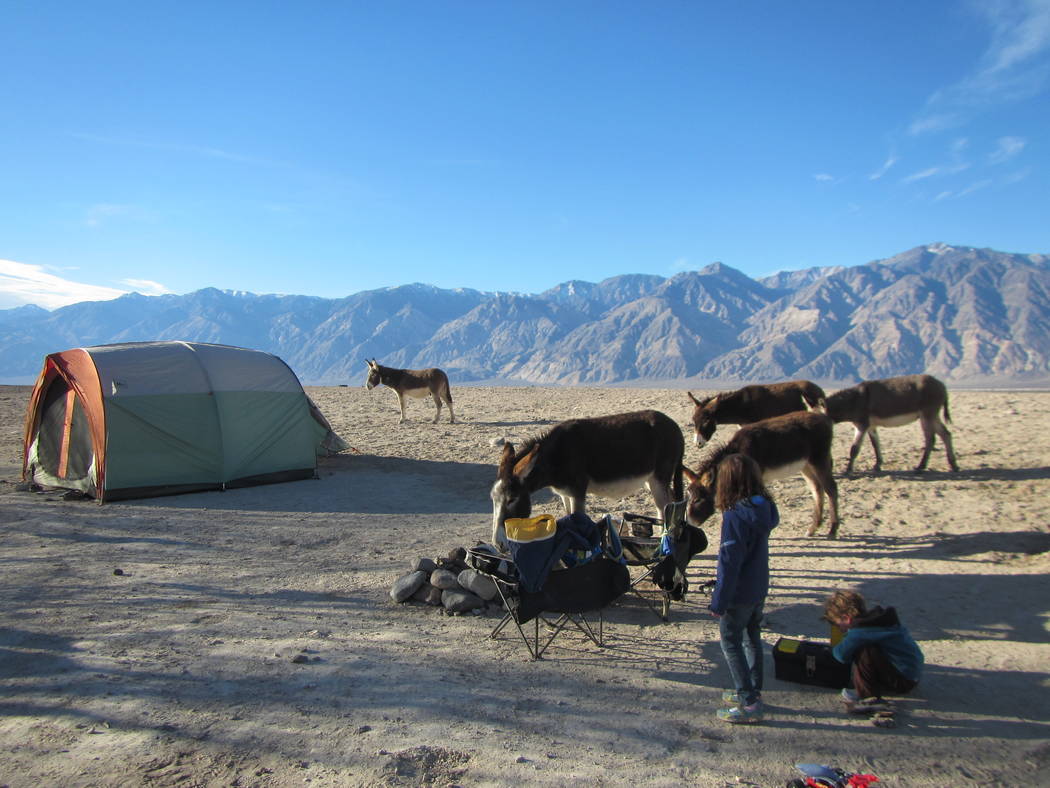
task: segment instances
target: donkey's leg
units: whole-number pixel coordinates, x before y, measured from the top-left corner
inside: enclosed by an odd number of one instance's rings
[[[435,404],[436,408],[436,413],[432,423],[437,424],[439,419],[442,406],[442,402],[436,391],[431,391],[431,396]]]
[[[875,455],[875,463],[873,467],[872,472],[877,474],[881,471],[882,459],[881,444],[877,428],[871,427],[868,433],[869,439]]]
[[[395,390],[400,410],[400,417],[399,424],[404,423],[406,419],[405,410],[405,405],[404,396],[402,392]]]
[[[947,458],[949,465],[954,472],[959,470],[953,446],[951,434],[944,423],[938,418],[934,424],[934,428],[936,432],[940,437],[945,446]]]
[[[840,522],[839,518],[838,491],[832,468],[832,464],[829,456],[826,466],[818,469],[818,478],[828,498],[829,506],[830,525],[828,539],[837,538]]]
[[[454,413],[452,400],[450,395],[445,398],[445,402],[449,410],[450,416],[450,423],[456,423]]]
[[[859,452],[860,447],[869,428],[858,424],[854,424],[855,433],[853,442],[850,448],[849,457],[845,471],[845,474],[848,476],[852,474],[854,462]]]
[[[561,498],[566,515],[570,515],[578,512],[585,515],[586,492],[576,494],[558,494]]]
[[[645,485],[652,497],[657,510],[657,516],[660,520],[664,520],[665,509],[668,503],[674,502],[670,483],[659,480],[655,474],[648,478]]]
[[[923,414],[920,418],[921,425],[924,438],[924,448],[919,463],[915,466],[914,471],[919,472],[926,470],[928,462],[934,443],[934,427],[933,420]]]
[[[819,528],[823,513],[823,492],[815,474],[815,470],[808,464],[803,467],[802,472],[814,501],[814,506],[812,523],[806,535],[810,537],[814,536],[817,532]]]

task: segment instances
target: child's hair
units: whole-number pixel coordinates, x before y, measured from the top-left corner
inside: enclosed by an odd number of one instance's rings
[[[715,492],[715,504],[719,510],[726,511],[740,501],[748,501],[753,495],[760,495],[772,501],[772,497],[765,488],[759,466],[751,457],[738,453],[727,455],[719,464]]]
[[[824,619],[834,624],[843,619],[853,619],[862,616],[867,612],[865,600],[858,592],[851,590],[839,590],[832,593],[824,602]]]

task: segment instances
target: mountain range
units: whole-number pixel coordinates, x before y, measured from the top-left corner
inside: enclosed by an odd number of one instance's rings
[[[668,277],[640,274],[617,276],[599,282],[569,281],[538,294],[498,293],[415,284],[365,291],[337,299],[295,295],[262,295],[208,288],[184,295],[145,296],[134,293],[109,301],[79,303],[49,312],[33,305],[0,311],[0,383],[29,383],[35,378],[46,354],[73,347],[147,340],[214,342],[264,350],[282,357],[307,385],[361,384],[367,357],[395,367],[442,366],[453,381],[528,384],[660,384],[736,383],[805,378],[831,385],[924,371],[956,384],[1046,384],[1050,377],[1050,256],[931,244],[863,265],[805,269],[754,279],[722,263]]]

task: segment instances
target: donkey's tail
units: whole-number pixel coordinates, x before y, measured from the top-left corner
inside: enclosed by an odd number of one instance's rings
[[[672,477],[672,489],[673,501],[682,501],[684,498],[683,473],[683,466],[681,460],[677,464]]]
[[[946,423],[952,423],[949,411],[949,404],[947,392],[945,394],[945,399],[943,405],[943,409],[944,419]]]

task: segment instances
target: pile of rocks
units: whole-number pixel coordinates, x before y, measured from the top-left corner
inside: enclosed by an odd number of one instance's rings
[[[447,557],[435,559],[419,558],[412,566],[411,570],[397,579],[390,592],[391,599],[399,603],[413,601],[434,606],[441,606],[448,613],[463,613],[481,609],[494,600],[498,603],[496,585],[491,579],[467,565],[465,548],[455,548]]]

